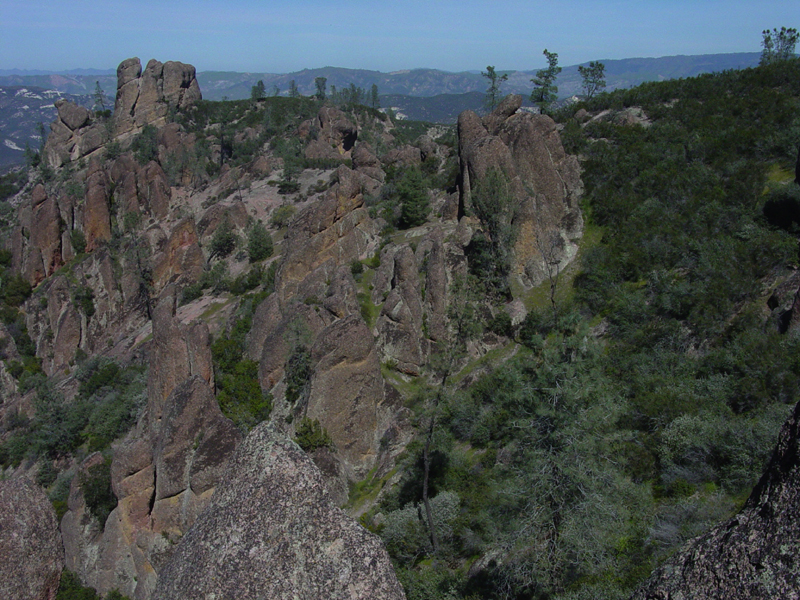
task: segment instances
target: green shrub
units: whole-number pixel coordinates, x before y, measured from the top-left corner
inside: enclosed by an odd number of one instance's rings
[[[400,201],[401,211],[399,225],[403,229],[419,226],[425,223],[430,209],[429,199],[424,176],[417,168],[407,170],[397,184],[397,189]]]
[[[310,380],[312,372],[310,362],[311,357],[310,352],[305,346],[298,344],[292,351],[287,360],[285,368],[286,392],[285,391],[287,401],[294,403],[305,393],[306,387]]]
[[[94,300],[94,294],[91,288],[87,286],[80,286],[75,290],[73,292],[72,299],[73,303],[87,318],[87,319],[94,315],[95,311]]]
[[[248,234],[248,243],[247,250],[250,262],[257,262],[265,259],[271,256],[273,252],[273,244],[271,236],[267,230],[261,222],[257,221],[251,228]]]
[[[158,154],[158,142],[157,138],[158,132],[156,128],[152,125],[145,125],[141,132],[133,141],[130,147],[137,161],[141,165],[145,165],[151,161],[157,160]]]
[[[70,239],[74,252],[79,255],[82,254],[86,251],[86,246],[87,242],[84,234],[82,230],[77,229],[73,229],[70,233]]]
[[[238,240],[233,230],[233,227],[229,219],[225,218],[219,223],[212,236],[209,247],[210,253],[210,258],[224,258],[228,256],[235,250]]]
[[[304,416],[296,432],[295,440],[302,449],[307,452],[312,452],[321,448],[333,448],[333,442],[326,429],[321,426],[320,422],[316,419],[312,420]]]
[[[111,459],[107,458],[101,463],[90,467],[85,474],[81,476],[81,487],[87,507],[92,515],[96,518],[102,527],[107,519],[109,514],[117,506],[117,500],[113,492],[111,484]]]
[[[281,229],[288,226],[293,219],[296,212],[296,208],[289,204],[284,204],[274,210],[270,219],[270,224],[277,228]]]

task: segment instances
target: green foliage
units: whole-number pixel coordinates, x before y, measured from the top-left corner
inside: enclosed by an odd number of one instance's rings
[[[762,53],[760,61],[761,66],[781,61],[785,61],[795,57],[795,48],[800,36],[796,28],[791,28],[781,27],[781,29],[765,30],[762,33],[763,37],[762,44]]]
[[[62,572],[58,590],[55,600],[102,600],[101,598],[93,588],[83,586],[77,574],[65,568]],[[105,600],[131,600],[117,590],[112,590],[106,595]]]
[[[290,353],[285,366],[286,391],[285,393],[287,401],[294,403],[304,395],[312,374],[311,365],[311,357],[309,349],[305,346],[297,343]]]
[[[397,183],[397,190],[400,202],[401,212],[399,224],[401,228],[405,229],[425,224],[430,207],[429,203],[428,192],[426,188],[424,177],[417,167],[405,171]]]
[[[316,419],[312,420],[304,416],[296,431],[295,440],[302,449],[307,452],[312,452],[321,448],[333,448],[333,442],[326,429],[321,426],[320,422]]]
[[[88,468],[86,473],[81,476],[80,482],[86,504],[91,514],[97,519],[99,524],[103,526],[110,513],[117,505],[117,500],[113,492],[111,484],[111,458],[106,458],[103,462]]]
[[[257,220],[248,232],[247,243],[247,251],[250,262],[257,262],[265,259],[271,256],[273,252],[273,243],[270,234],[261,222]]]
[[[94,302],[94,294],[91,288],[87,286],[80,286],[73,291],[72,298],[73,305],[75,305],[87,318],[87,319],[94,315],[95,311]]]
[[[131,144],[130,149],[137,161],[141,165],[145,165],[158,158],[158,131],[154,126],[149,124],[144,126],[140,134],[135,138]]]
[[[2,290],[0,290],[0,298],[4,304],[10,307],[18,307],[31,295],[32,289],[29,283],[19,274],[10,275],[4,273]]]
[[[0,204],[20,191],[27,180],[24,171],[10,171],[0,176]],[[0,216],[5,216],[4,214],[0,213]]]
[[[266,96],[265,84],[264,84],[263,80],[259,80],[256,85],[252,86],[251,91],[251,100],[260,100],[265,98]]]
[[[214,231],[212,238],[209,244],[210,258],[225,258],[231,254],[235,249],[238,243],[238,239],[233,229],[233,226],[226,216],[218,225]]]
[[[270,220],[271,225],[279,229],[286,227],[291,223],[296,213],[296,208],[289,204],[284,204],[273,210]]]
[[[79,255],[82,254],[86,251],[86,239],[84,234],[82,230],[77,229],[73,229],[70,233],[70,239],[74,252]]]
[[[588,99],[590,99],[598,92],[602,91],[606,87],[605,74],[605,66],[602,62],[596,61],[592,61],[586,66],[579,66],[578,71],[582,79],[582,87],[585,92]]]
[[[535,78],[531,79],[534,87],[530,100],[539,106],[542,113],[546,112],[550,105],[557,99],[558,87],[555,85],[555,81],[562,69],[558,65],[558,53],[549,52],[546,48],[543,53],[548,63],[548,67],[544,69],[537,71]]]
[[[222,336],[213,342],[211,348],[217,386],[217,398],[222,412],[244,431],[248,431],[261,422],[269,418],[273,404],[272,394],[262,391],[259,381],[257,362],[244,358],[246,337],[252,325],[252,318],[257,305],[265,296],[257,295],[245,302],[236,321],[227,336]]]
[[[481,72],[482,76],[488,79],[489,83],[486,93],[486,98],[485,103],[486,107],[490,112],[494,110],[499,102],[501,97],[501,93],[500,89],[502,84],[508,80],[508,74],[498,75],[495,70],[494,66],[487,66],[487,72]]]
[[[146,374],[143,368],[134,366],[121,369],[114,363],[96,357],[85,362],[76,372],[76,377],[80,383],[77,397],[70,403],[44,379],[33,374],[33,367],[27,367],[22,380],[31,382],[31,386],[37,388],[34,401],[35,415],[31,421],[16,423],[14,435],[3,446],[5,450],[4,464],[16,465],[26,457],[56,459],[71,455],[85,443],[91,451],[104,450],[115,440],[126,433],[133,424],[146,399]]]
[[[517,233],[517,229],[514,224],[515,211],[506,178],[498,169],[490,169],[480,181],[472,195],[472,201],[474,212],[481,222],[482,230],[474,236],[467,250],[470,271],[481,279],[489,291],[502,296],[509,295],[508,278],[511,272],[512,253]]]

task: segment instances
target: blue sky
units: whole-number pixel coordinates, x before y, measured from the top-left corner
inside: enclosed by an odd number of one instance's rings
[[[227,0],[136,0],[0,0],[0,69],[30,69],[113,68],[125,58],[176,60],[194,64],[199,71],[216,70],[283,73],[308,68],[332,66],[388,71],[424,67],[453,71],[482,69],[491,64],[499,70],[530,70],[544,66],[543,48],[558,52],[561,66],[602,59],[759,51],[762,29],[784,26],[800,28],[800,0],[649,0],[487,1],[349,0]]]

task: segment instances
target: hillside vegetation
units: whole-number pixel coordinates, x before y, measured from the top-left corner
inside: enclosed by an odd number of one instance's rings
[[[794,181],[800,130],[800,59],[749,69],[643,85],[600,95],[554,114],[567,157],[550,116],[517,113],[513,97],[484,119],[466,112],[455,128],[400,120],[354,101],[274,97],[222,102],[197,99],[167,106],[165,98],[117,115],[82,113],[68,140],[75,153],[59,154],[55,137],[26,177],[14,174],[0,180],[0,465],[2,478],[33,477],[52,502],[75,574],[63,575],[60,598],[93,595],[151,598],[163,568],[208,506],[232,456],[266,431],[303,458],[327,502],[337,503],[383,540],[408,600],[625,599],[667,556],[739,510],[759,477],[800,389],[800,255],[800,188]],[[203,533],[234,545],[246,537],[256,547],[286,524],[238,537],[207,522]],[[288,480],[268,492],[287,504],[305,496]],[[541,163],[506,179],[513,157],[543,157]],[[226,577],[272,577],[243,562]],[[547,205],[552,230],[529,207]],[[79,152],[92,132],[103,136],[85,155]],[[92,560],[106,549],[107,568]],[[203,577],[186,564],[181,576]],[[74,116],[66,106],[56,125]]]
[[[524,350],[472,385],[450,390],[438,408],[430,482],[439,537],[438,553],[420,525],[423,440],[408,449],[404,484],[381,505],[382,517],[374,520],[395,560],[409,598],[624,598],[667,554],[738,509],[760,475],[780,427],[798,398],[800,342],[790,325],[792,299],[797,288],[799,189],[792,181],[800,132],[800,60],[758,68],[641,86],[604,95],[557,115],[568,150],[582,154],[586,220],[601,233],[600,240],[582,249],[580,271],[554,313],[543,302],[514,333]]]

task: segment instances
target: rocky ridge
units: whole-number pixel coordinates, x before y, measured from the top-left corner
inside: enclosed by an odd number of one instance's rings
[[[222,519],[216,493],[242,436],[220,410],[211,352],[212,328],[201,319],[178,317],[177,298],[220,265],[243,272],[242,258],[216,258],[211,249],[216,233],[223,225],[242,237],[254,218],[268,220],[283,203],[266,178],[283,164],[265,145],[250,164],[220,167],[216,180],[195,166],[166,172],[176,156],[188,156],[196,150],[197,135],[166,119],[172,111],[184,111],[199,98],[193,66],[150,61],[143,72],[137,58],[120,64],[115,115],[105,124],[81,108],[62,103],[46,151],[51,167],[70,177],[68,184],[39,184],[21,205],[11,245],[13,268],[38,289],[25,306],[27,325],[45,374],[74,395],[73,369],[83,354],[149,364],[147,402],[133,429],[113,446],[110,470],[116,506],[103,524],[91,513],[78,476],[74,478],[61,528],[68,568],[102,593],[115,589],[140,600],[170,591],[159,577],[164,569],[186,574],[173,554],[198,552],[209,565],[220,558],[189,544],[194,525],[202,522],[196,538],[224,535],[213,524]],[[403,384],[427,374],[432,356],[450,343],[448,308],[454,283],[468,272],[465,251],[479,223],[467,214],[474,187],[491,167],[500,167],[512,183],[522,239],[528,243],[533,211],[546,207],[548,234],[559,233],[566,249],[558,259],[564,265],[580,229],[576,162],[565,156],[551,119],[519,114],[513,97],[481,122],[468,114],[462,119],[460,211],[455,195],[431,198],[436,216],[417,228],[390,236],[382,234],[387,223],[367,203],[382,190],[388,172],[417,167],[438,173],[451,150],[428,136],[385,150],[392,137],[389,123],[375,119],[372,137],[380,153],[360,137],[365,118],[325,106],[296,129],[307,160],[339,161],[339,166],[318,172],[329,184],[303,184],[298,213],[277,236],[279,256],[268,261],[274,268],[274,292],[255,305],[243,355],[256,362],[261,390],[273,398],[272,424],[244,443],[275,447],[281,469],[305,473],[311,516],[331,523],[325,535],[367,545],[370,553],[362,555],[334,542],[328,557],[352,566],[355,589],[378,590],[387,597],[402,595],[377,542],[330,507],[346,503],[351,485],[367,477],[392,479],[396,460],[414,436],[411,411],[403,405]],[[310,451],[318,473],[288,441],[306,419],[319,424],[331,438],[330,446]],[[149,124],[155,129],[153,154],[145,162],[131,152],[108,156],[111,142],[126,150]],[[251,480],[252,467],[242,455],[230,468],[258,493],[280,495],[263,480]],[[213,328],[214,336],[226,335],[245,302],[231,297]],[[518,279],[527,286],[537,282],[535,255],[519,245]],[[295,355],[307,357],[307,377],[290,398],[291,363]],[[504,343],[496,334],[488,334],[470,345],[468,360]],[[2,405],[5,415],[22,407],[30,413],[31,397],[12,391]],[[96,453],[75,467],[79,475],[104,462]],[[377,572],[384,583],[358,583],[365,570]],[[224,162],[222,142],[210,148],[212,163]],[[302,551],[310,562],[323,549],[315,543]],[[322,561],[319,568],[326,582],[334,563]],[[242,131],[236,143],[257,139],[257,132]],[[353,268],[369,264],[368,279]],[[225,493],[233,503],[238,490],[228,487]]]

